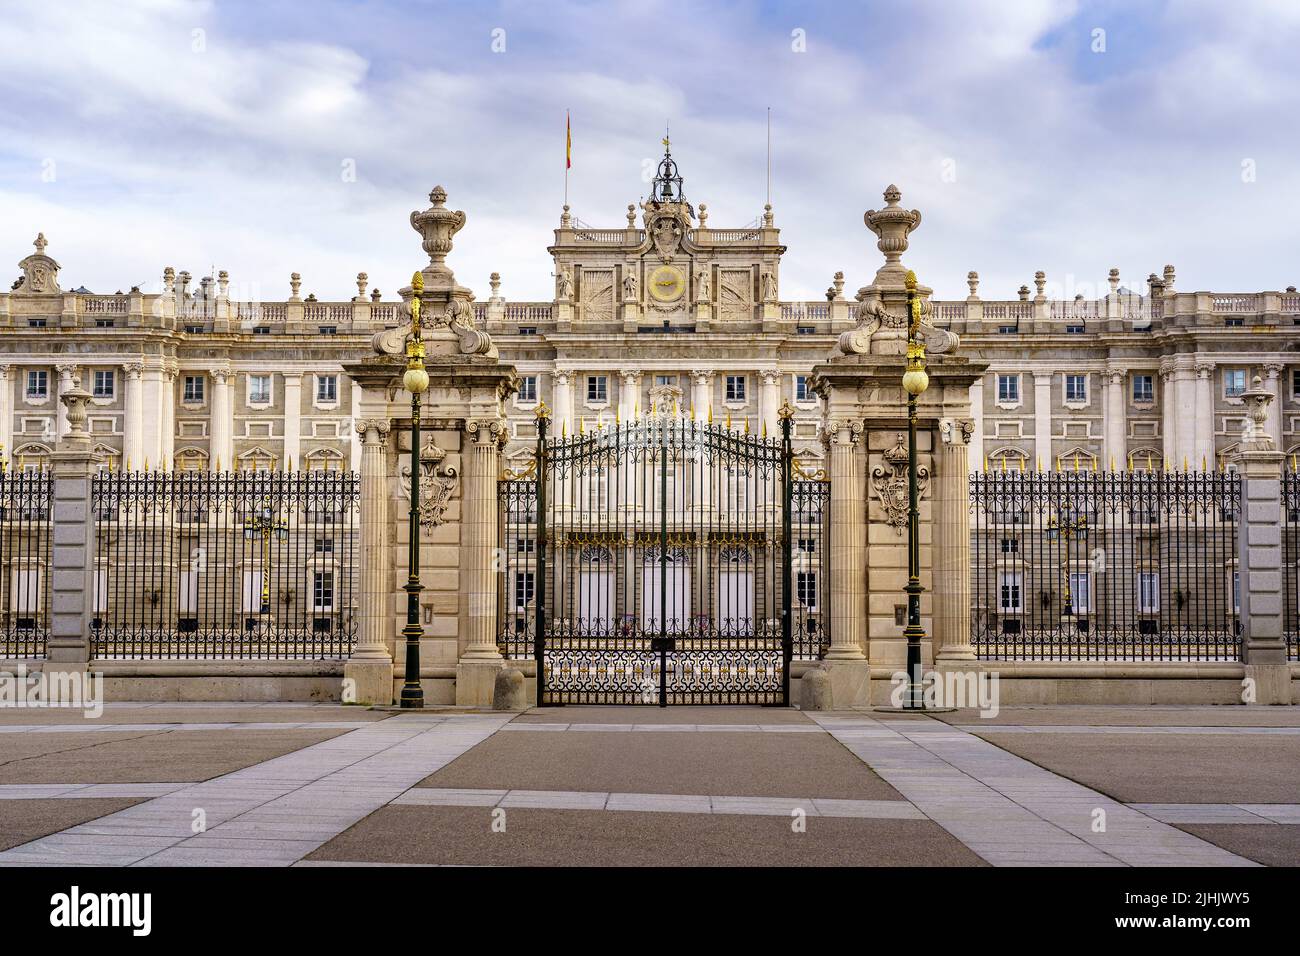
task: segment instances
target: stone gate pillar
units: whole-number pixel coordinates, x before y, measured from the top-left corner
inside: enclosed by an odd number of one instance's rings
[[[900,259],[908,247],[907,236],[920,222],[920,212],[900,207],[901,194],[893,185],[885,192],[886,206],[864,217],[886,259],[872,283],[858,291],[854,327],[841,335],[831,358],[813,369],[812,387],[824,400],[824,433],[831,455],[831,648],[824,665],[831,673],[833,699],[837,708],[888,703],[890,677],[906,665],[907,508],[908,504],[907,396],[902,387],[907,339],[906,269]],[[928,287],[917,285],[922,312],[920,337],[928,349],[929,388],[918,397],[916,431],[923,625],[928,637],[922,648],[923,662],[973,667],[974,655],[970,646],[968,471],[967,445],[974,430],[969,392],[988,366],[957,355],[958,336],[931,323]]]
[[[1246,697],[1247,704],[1292,704],[1291,682],[1284,631],[1283,546],[1282,541],[1283,511],[1282,483],[1284,456],[1276,447],[1267,426],[1273,395],[1257,375],[1252,386],[1242,397],[1251,414],[1235,459],[1241,479],[1240,517],[1238,527],[1237,564],[1242,651],[1247,679],[1254,683],[1253,694]]]
[[[446,192],[439,186],[430,194],[431,208],[411,215],[412,226],[421,234],[430,262],[422,271],[421,316],[429,386],[423,397],[417,467],[411,469],[411,396],[403,386],[413,287],[402,288],[397,326],[374,335],[374,356],[343,367],[362,392],[363,456],[363,541],[375,547],[364,555],[362,630],[348,673],[375,675],[369,681],[381,683],[387,665],[390,703],[404,680],[404,660],[395,654],[406,611],[405,583],[408,573],[410,488],[419,481],[418,545],[420,564],[421,682],[427,704],[491,705],[495,677],[503,662],[496,645],[498,516],[496,489],[506,425],[504,402],[518,387],[514,367],[501,364],[490,336],[475,325],[472,291],[459,285],[445,261],[465,214],[445,208]]]

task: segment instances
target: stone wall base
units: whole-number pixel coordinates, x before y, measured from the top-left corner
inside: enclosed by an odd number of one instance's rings
[[[385,706],[393,703],[395,699],[392,694],[394,668],[391,660],[349,660],[344,667],[344,681],[352,681],[350,703]]]
[[[1293,680],[1290,665],[1280,664],[1246,664],[1245,669],[1245,676],[1255,681],[1255,695],[1254,704],[1264,705],[1290,704],[1298,701],[1296,684]]]
[[[456,666],[455,703],[460,706],[473,706],[492,707],[497,674],[506,663],[504,659],[482,661],[478,660],[462,660]]]

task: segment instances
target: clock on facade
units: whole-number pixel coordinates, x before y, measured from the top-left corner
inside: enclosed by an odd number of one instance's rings
[[[649,277],[648,290],[651,296],[655,299],[662,302],[671,302],[681,297],[685,291],[685,274],[679,269],[670,265],[663,265],[652,271]]]

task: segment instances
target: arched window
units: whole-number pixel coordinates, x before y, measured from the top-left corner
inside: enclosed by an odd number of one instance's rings
[[[33,442],[18,447],[14,451],[10,463],[14,469],[27,473],[38,473],[44,471],[48,468],[51,450],[48,446]]]
[[[176,452],[174,460],[176,470],[184,472],[196,472],[208,470],[208,454],[201,449],[193,447],[186,447]]]
[[[319,448],[309,453],[304,460],[306,470],[316,472],[340,472],[344,470],[344,456],[338,451],[327,448]]]

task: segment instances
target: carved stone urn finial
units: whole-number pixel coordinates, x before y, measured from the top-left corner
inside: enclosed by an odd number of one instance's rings
[[[90,434],[87,427],[88,418],[87,409],[91,395],[81,387],[81,377],[74,373],[72,380],[72,387],[61,394],[60,399],[67,409],[68,430],[62,441],[68,446],[77,447],[90,445]]]
[[[430,264],[423,271],[427,278],[442,277],[449,281],[441,284],[446,285],[454,283],[452,270],[445,265],[445,259],[452,249],[454,235],[465,225],[466,217],[464,211],[454,211],[446,208],[447,193],[441,185],[434,187],[429,196],[432,205],[423,212],[412,212],[410,216],[411,226],[422,235],[422,247],[430,258]]]
[[[908,247],[908,235],[919,226],[922,216],[918,210],[905,210],[899,204],[902,194],[896,185],[891,184],[884,192],[886,206],[880,210],[870,209],[864,215],[864,221],[867,227],[878,236],[877,248],[885,255],[886,263],[877,272],[876,285],[883,285],[882,279],[894,279],[888,284],[901,286],[905,269],[901,262],[901,257]]]
[[[1252,381],[1252,387],[1240,395],[1250,414],[1242,438],[1242,447],[1254,450],[1274,450],[1274,442],[1266,427],[1269,406],[1274,397],[1271,391],[1265,387],[1260,376],[1256,374]]]

